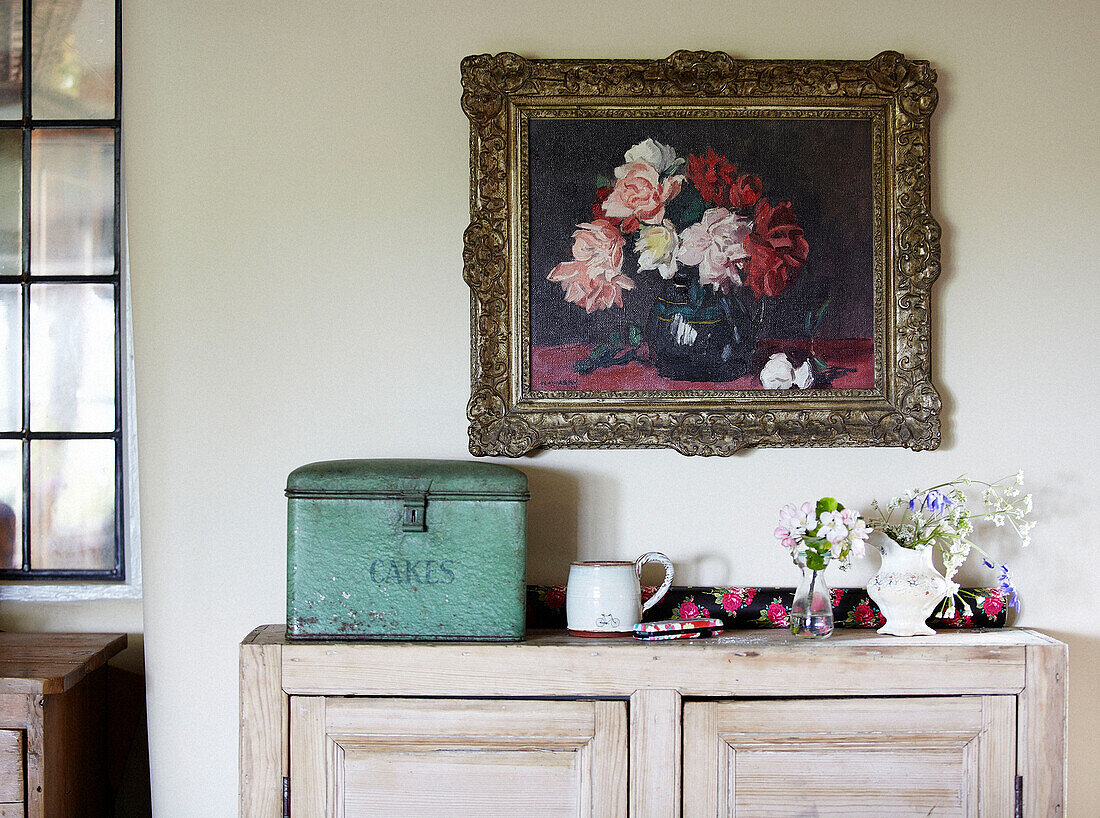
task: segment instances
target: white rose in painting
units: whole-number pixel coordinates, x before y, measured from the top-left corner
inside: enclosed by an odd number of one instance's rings
[[[767,389],[789,389],[795,381],[795,370],[791,362],[785,353],[775,353],[769,357],[760,374],[760,380],[763,387]]]
[[[740,273],[739,264],[749,257],[743,243],[753,227],[750,221],[723,208],[712,208],[704,212],[701,221],[686,228],[681,235],[681,244],[678,256],[680,261],[687,265],[699,265],[699,283],[727,290],[729,286],[741,286],[743,282]]]
[[[808,389],[813,383],[814,377],[810,360],[809,358],[800,366],[794,370],[794,384],[801,389]]]
[[[625,161],[627,165],[640,161],[645,162],[654,167],[659,173],[663,173],[671,167],[677,158],[674,149],[656,141],[651,138],[647,138],[627,151],[625,155]]]
[[[657,270],[663,278],[670,279],[679,267],[675,258],[679,243],[679,238],[673,225],[667,218],[661,225],[647,225],[642,227],[634,249],[639,253],[638,264],[639,270]]]

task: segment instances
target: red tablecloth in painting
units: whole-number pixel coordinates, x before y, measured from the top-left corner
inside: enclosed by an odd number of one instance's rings
[[[533,390],[544,391],[744,390],[762,389],[757,373],[726,383],[674,381],[661,377],[654,367],[637,362],[599,369],[589,374],[578,374],[573,367],[574,362],[587,357],[593,347],[583,344],[535,347],[531,351],[531,386]],[[816,355],[832,367],[840,367],[854,371],[837,377],[832,384],[833,389],[871,389],[874,384],[873,361],[873,342],[869,339],[815,340],[813,350]],[[808,341],[761,341],[759,349],[796,353],[808,349]]]

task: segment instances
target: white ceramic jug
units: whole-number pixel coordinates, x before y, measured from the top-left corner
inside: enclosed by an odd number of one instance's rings
[[[667,592],[673,580],[674,569],[668,557],[658,552],[647,552],[633,561],[580,561],[571,563],[566,595],[567,626],[570,633],[580,636],[628,635],[641,619],[643,613],[657,603]],[[640,574],[643,565],[649,562],[660,562],[665,568],[664,581],[654,595],[643,604],[641,600]]]

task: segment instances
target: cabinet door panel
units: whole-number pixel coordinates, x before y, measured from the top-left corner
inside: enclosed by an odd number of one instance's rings
[[[1014,697],[986,697],[698,702],[685,704],[684,747],[684,818],[725,816],[783,818],[899,818],[903,816],[956,816],[960,818],[1000,818],[1013,813],[1015,720]]]
[[[597,817],[626,815],[627,747],[626,704],[619,701],[512,701],[293,697],[291,704],[291,782],[292,814],[355,818],[406,814],[428,818],[519,815]]]
[[[19,730],[0,730],[0,818],[24,815],[24,749],[23,732]]]

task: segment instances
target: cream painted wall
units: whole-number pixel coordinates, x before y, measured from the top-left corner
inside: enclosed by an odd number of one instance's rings
[[[468,218],[468,129],[459,105],[459,61],[466,54],[507,50],[543,57],[662,57],[679,48],[722,49],[743,57],[868,58],[888,47],[935,62],[942,102],[935,119],[934,199],[943,230],[944,275],[935,290],[937,379],[944,395],[946,432],[941,450],[761,450],[727,459],[690,459],[667,451],[553,452],[516,463],[531,475],[531,579],[561,579],[573,554],[629,556],[656,547],[674,556],[683,582],[794,583],[793,570],[770,536],[781,503],[831,492],[853,505],[960,472],[995,477],[1023,468],[1039,501],[1035,546],[1021,555],[1007,542],[992,545],[1016,567],[1026,606],[1018,622],[1047,630],[1071,644],[1071,814],[1086,815],[1100,800],[1100,624],[1095,616],[1097,437],[1090,416],[1100,400],[1093,364],[1098,343],[1098,107],[1094,81],[1100,36],[1093,2],[945,3],[855,2],[493,2],[249,2],[142,0],[126,8],[126,140],[141,452],[146,646],[154,796],[158,816],[233,816],[236,793],[237,642],[255,625],[284,619],[284,476],[301,463],[332,457],[465,457],[468,383],[468,292],[461,280],[461,237]]]

